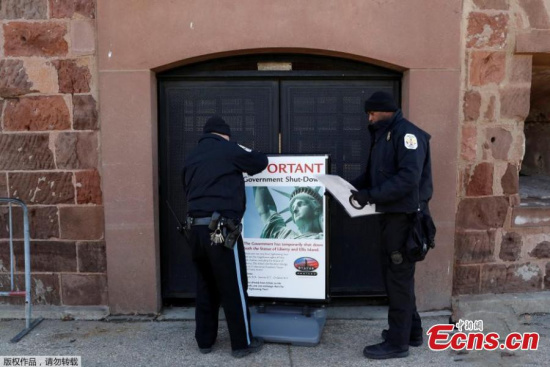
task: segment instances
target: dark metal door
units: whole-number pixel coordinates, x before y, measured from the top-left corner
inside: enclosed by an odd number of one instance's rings
[[[360,175],[365,168],[369,146],[366,115],[363,110],[364,100],[377,90],[385,90],[390,93],[395,93],[395,82],[353,81],[339,81],[283,81],[281,85],[281,128],[283,153],[329,153],[331,161],[331,173],[339,175],[349,181]],[[377,218],[373,216],[350,219],[341,206],[335,202],[331,202],[329,224],[329,252],[330,274],[329,284],[331,296],[369,294],[383,293],[384,288],[381,280],[379,228],[376,222]]]
[[[161,272],[163,298],[194,297],[196,279],[189,248],[184,238],[176,230],[176,222],[167,205],[168,202],[177,216],[182,220],[186,212],[186,202],[182,188],[181,173],[185,156],[195,147],[202,132],[203,125],[210,116],[217,114],[223,117],[231,127],[233,139],[250,148],[272,153],[278,152],[278,128],[279,120],[278,85],[277,81],[241,81],[225,82],[203,81],[199,82],[161,81],[160,86],[160,100],[159,107],[160,183]]]
[[[385,90],[398,97],[400,74],[389,70],[339,59],[290,55],[279,55],[280,60],[295,60],[292,71],[260,71],[254,68],[262,58],[272,59],[273,55],[235,58],[217,62],[212,61],[163,73],[159,78],[159,110],[160,218],[162,293],[164,299],[195,297],[195,274],[188,247],[183,238],[175,229],[176,223],[167,206],[168,201],[179,218],[183,218],[186,211],[181,179],[181,171],[186,154],[196,145],[206,119],[214,114],[220,114],[231,126],[234,140],[247,146],[269,153],[331,154],[331,172],[350,180],[358,176],[365,167],[368,154],[367,118],[362,108],[364,100],[376,90]],[[350,219],[340,206],[333,202],[330,206],[330,235],[329,261],[331,265],[329,289],[331,296],[351,296],[383,293],[379,257],[379,232],[374,217]]]

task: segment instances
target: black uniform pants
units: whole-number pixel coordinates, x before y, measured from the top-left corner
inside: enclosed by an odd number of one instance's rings
[[[411,222],[410,215],[405,213],[384,213],[380,217],[382,240],[382,265],[383,277],[389,302],[388,320],[389,328],[387,341],[396,345],[408,345],[410,337],[422,334],[421,320],[416,308],[414,284],[415,262],[409,262],[404,256],[400,265],[392,261],[391,253],[395,251],[401,251],[405,244],[411,228]]]
[[[223,307],[230,335],[231,345],[233,350],[246,348],[250,343],[252,336],[250,328],[250,316],[248,306],[248,297],[247,290],[248,284],[244,248],[241,236],[232,250],[221,244],[211,244],[210,231],[206,225],[192,226],[190,240],[193,261],[197,268],[196,329],[195,335],[199,348],[207,348],[212,346],[216,341],[218,326],[218,316],[220,303]]]

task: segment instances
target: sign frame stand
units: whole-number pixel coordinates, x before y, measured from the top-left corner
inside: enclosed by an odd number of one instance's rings
[[[299,346],[313,347],[319,344],[323,329],[326,323],[326,311],[324,307],[311,307],[307,305],[300,306],[284,305],[269,305],[262,304],[250,309],[252,334],[263,339],[268,342],[279,343],[288,343],[292,345]]]

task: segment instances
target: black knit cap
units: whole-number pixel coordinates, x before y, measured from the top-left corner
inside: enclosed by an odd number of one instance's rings
[[[220,116],[215,115],[211,117],[210,117],[205,124],[203,130],[204,133],[219,133],[224,135],[231,136],[231,132],[230,127]]]
[[[398,106],[396,104],[392,95],[386,92],[381,91],[377,91],[370,96],[365,102],[365,113],[372,112],[394,112],[398,110]]]

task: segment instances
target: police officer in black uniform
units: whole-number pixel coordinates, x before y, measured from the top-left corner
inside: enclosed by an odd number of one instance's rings
[[[231,132],[228,124],[220,116],[214,116],[208,119],[204,127],[204,134],[200,139],[197,147],[193,150],[185,161],[182,176],[188,203],[187,233],[191,247],[192,257],[197,269],[196,326],[195,336],[201,353],[210,353],[217,336],[219,306],[223,306],[228,326],[233,356],[239,358],[258,351],[263,347],[263,340],[253,337],[251,332],[247,290],[247,273],[244,249],[240,231],[240,222],[245,210],[245,193],[243,171],[252,176],[262,171],[267,167],[268,161],[266,154],[254,151],[230,141]]]
[[[389,302],[388,323],[390,328],[382,332],[383,343],[364,347],[363,353],[367,358],[380,359],[406,357],[409,353],[409,346],[420,346],[423,341],[423,332],[420,317],[417,312],[414,288],[415,263],[405,256],[405,245],[412,228],[412,219],[419,210],[429,213],[428,203],[433,193],[429,141],[431,136],[404,118],[390,94],[380,91],[374,93],[365,103],[365,111],[369,117],[370,151],[366,172],[351,182],[359,191],[352,190],[352,199],[361,205],[374,204],[379,213],[382,237],[382,261],[383,277]]]

